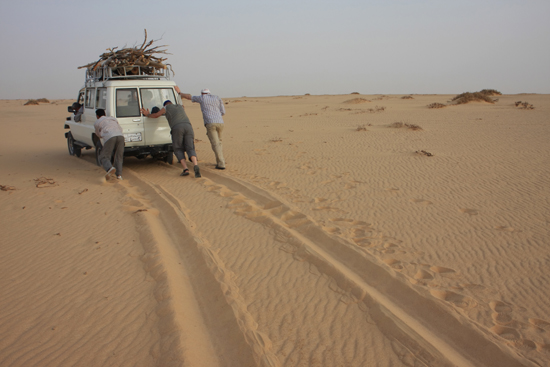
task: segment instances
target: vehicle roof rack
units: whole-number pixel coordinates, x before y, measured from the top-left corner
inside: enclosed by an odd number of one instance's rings
[[[105,66],[95,70],[91,69],[86,69],[86,84],[97,81],[116,80],[141,79],[151,79],[158,80],[163,79],[170,80],[170,71],[166,68],[150,66],[128,65],[120,66],[113,67]]]

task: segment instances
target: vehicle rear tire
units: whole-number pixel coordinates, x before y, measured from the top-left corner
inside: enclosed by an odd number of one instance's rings
[[[100,159],[100,155],[102,150],[102,145],[100,141],[98,139],[95,143],[96,162],[96,163],[98,166],[102,166]]]
[[[67,136],[67,140],[68,150],[70,155],[75,155],[78,157],[82,156],[81,155],[81,147],[76,145],[73,137],[71,133],[69,132]]]

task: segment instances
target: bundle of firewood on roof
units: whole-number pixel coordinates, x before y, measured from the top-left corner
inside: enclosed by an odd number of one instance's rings
[[[171,65],[163,63],[168,58],[158,57],[154,54],[168,54],[165,49],[160,49],[168,45],[164,45],[151,47],[156,40],[147,41],[147,32],[145,29],[145,39],[140,47],[124,48],[117,50],[119,47],[108,48],[106,52],[101,55],[99,60],[77,68],[79,69],[86,68],[90,71],[94,71],[100,68],[107,66],[119,71],[123,75],[135,75],[140,74],[151,75],[155,75],[158,69],[167,69],[168,66],[172,72]]]

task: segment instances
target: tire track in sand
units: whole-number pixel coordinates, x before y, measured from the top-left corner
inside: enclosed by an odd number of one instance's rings
[[[200,366],[249,366],[258,365],[272,367],[276,366],[268,352],[269,341],[264,341],[261,334],[251,332],[245,336],[258,339],[257,344],[265,343],[263,350],[255,350],[257,363],[255,363],[251,350],[243,338],[236,320],[230,316],[231,310],[223,300],[222,290],[238,301],[238,295],[232,294],[231,275],[223,272],[223,265],[200,238],[194,236],[185,216],[173,202],[166,199],[161,189],[146,181],[136,177],[131,181],[137,185],[133,187],[127,180],[117,184],[118,188],[124,190],[127,199],[125,203],[126,210],[134,212],[136,216],[136,224],[145,252],[142,258],[145,269],[156,282],[154,297],[158,303],[156,310],[159,320],[159,329],[161,337],[159,354],[154,356],[159,366],[179,365]],[[212,270],[213,264],[219,267],[216,273],[206,268],[207,263]],[[218,281],[212,277],[213,272]],[[250,324],[244,315],[243,319]],[[226,287],[220,288],[220,283]]]
[[[305,261],[315,266],[319,271],[335,280],[338,285],[351,299],[364,305],[379,328],[392,340],[397,340],[407,349],[414,350],[419,362],[430,365],[451,363],[458,366],[510,366],[535,365],[524,359],[520,362],[512,353],[501,349],[486,338],[476,327],[460,316],[450,314],[432,299],[428,299],[415,292],[390,274],[366,253],[357,250],[356,246],[326,232],[312,220],[258,187],[210,171],[201,182],[208,192],[216,193],[227,200],[227,207],[233,209],[235,214],[268,227],[274,231],[283,251],[291,253],[297,261]]]

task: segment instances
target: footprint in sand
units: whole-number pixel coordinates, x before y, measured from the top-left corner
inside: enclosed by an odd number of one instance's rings
[[[390,194],[391,195],[395,195],[399,194],[399,188],[398,188],[390,187],[392,188],[387,188],[385,189],[386,193]]]
[[[523,232],[520,230],[518,230],[514,228],[506,226],[496,226],[495,229],[499,231],[512,233],[517,232]]]
[[[490,328],[492,332],[500,337],[510,341],[517,341],[520,339],[520,335],[518,331],[512,328],[500,325],[496,325]]]
[[[493,301],[489,302],[490,309],[497,313],[508,313],[512,312],[512,307],[509,305],[503,302],[499,301]]]
[[[444,301],[452,304],[455,306],[463,309],[475,307],[477,306],[477,302],[470,298],[448,290],[433,289],[429,291],[434,297]]]
[[[363,237],[365,238],[354,238],[353,240],[358,246],[363,247],[371,247],[371,242],[370,238]]]
[[[510,324],[513,320],[513,319],[509,314],[505,313],[501,314],[503,313],[494,312],[491,316],[495,324],[500,325],[505,325]]]
[[[550,322],[544,320],[533,318],[529,318],[528,320],[530,324],[542,329],[546,329],[550,330]]]
[[[437,266],[431,266],[430,269],[432,271],[435,273],[442,274],[451,273],[455,273],[455,270],[448,268]]]
[[[417,204],[421,204],[426,206],[434,204],[432,202],[427,200],[421,199],[410,199],[410,201]]]
[[[429,272],[425,270],[421,269],[414,275],[414,278],[418,280],[429,280],[433,279],[433,275]]]
[[[389,259],[385,259],[382,261],[392,268],[396,270],[402,270],[403,268],[402,264],[401,266],[401,261],[398,260],[393,258],[387,258]]]
[[[341,232],[339,228],[335,227],[321,227],[327,232],[333,234],[340,234]]]
[[[462,213],[467,214],[471,216],[476,215],[478,215],[478,210],[474,209],[462,208],[458,210]]]
[[[352,224],[354,221],[353,219],[341,218],[331,218],[330,221],[335,222],[337,222],[338,225],[344,225],[348,226]]]

